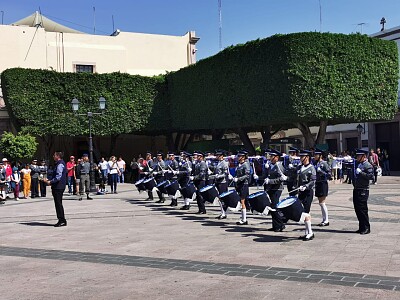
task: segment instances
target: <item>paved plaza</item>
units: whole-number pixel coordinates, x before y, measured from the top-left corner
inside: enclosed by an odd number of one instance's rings
[[[194,204],[189,212],[169,207],[169,200],[164,204],[146,201],[147,193],[138,194],[133,184],[119,185],[119,194],[94,196],[94,200],[78,201],[77,196],[65,196],[64,206],[68,223],[67,227],[55,228],[51,225],[57,222],[53,202],[51,197],[16,201],[12,199],[0,208],[0,266],[1,272],[0,299],[247,299],[400,299],[400,177],[379,177],[379,184],[371,187],[369,204],[372,234],[362,236],[354,233],[358,225],[352,205],[352,185],[331,182],[328,203],[331,226],[322,228],[313,226],[316,238],[312,241],[306,242],[298,239],[305,227],[289,221],[284,232],[270,232],[271,218],[249,214],[249,227],[236,226],[240,214],[231,212],[226,220],[216,220],[219,206],[207,206],[208,215],[196,215],[197,208]],[[317,199],[312,206],[313,223],[317,225],[322,219]]]

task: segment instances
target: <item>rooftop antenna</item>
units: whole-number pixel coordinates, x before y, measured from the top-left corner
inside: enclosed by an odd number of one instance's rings
[[[4,22],[4,11],[1,11],[2,18],[1,19],[1,23],[3,26]]]
[[[222,50],[222,0],[218,0],[218,6],[219,22],[219,49]]]
[[[357,26],[360,26],[360,33],[363,34],[363,26],[367,24],[368,23],[362,22],[360,23],[358,23]]]
[[[321,0],[319,0],[319,11],[320,21],[319,19],[320,23],[320,32],[322,32],[322,9]]]
[[[115,32],[114,23],[114,17],[112,14],[112,32]]]
[[[95,8],[93,5],[93,24],[94,34],[96,34],[96,21],[95,12]]]

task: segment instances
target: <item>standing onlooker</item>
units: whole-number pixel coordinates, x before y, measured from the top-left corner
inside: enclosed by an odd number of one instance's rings
[[[75,166],[74,173],[75,179],[74,177],[75,182],[75,186],[76,194],[79,195],[79,201],[83,200],[82,199],[81,192],[80,182],[81,174],[81,167],[82,159],[78,158],[77,163]],[[83,189],[82,192],[83,194]]]
[[[108,179],[109,169],[109,165],[107,161],[106,161],[104,157],[102,157],[100,163],[99,161],[98,166],[100,170],[102,176],[102,180],[104,185],[107,183]]]
[[[41,165],[39,166],[39,170],[40,174],[39,177],[40,195],[42,197],[46,197],[46,188],[47,188],[46,184],[43,179],[47,178],[47,174],[48,168],[46,164],[46,162],[44,159],[41,161]]]
[[[131,174],[130,179],[131,182],[134,183],[138,180],[139,176],[139,164],[136,160],[136,158],[133,158],[130,164],[131,171],[130,174]]]
[[[377,184],[377,178],[378,172],[377,170],[379,166],[379,159],[377,154],[375,152],[374,154],[374,149],[370,149],[369,158],[369,163],[373,166],[374,170],[374,178],[372,182],[372,184]]]
[[[55,205],[58,222],[53,226],[56,227],[66,226],[67,224],[64,213],[64,209],[62,203],[62,199],[64,191],[66,186],[67,180],[67,170],[66,165],[63,159],[63,153],[59,151],[56,151],[53,156],[55,163],[52,178],[51,180],[45,179],[46,184],[51,185],[52,193]]]
[[[11,176],[13,172],[12,169],[11,163],[6,159],[8,158],[3,158],[3,162],[6,175],[6,179],[5,198],[8,199],[9,197],[8,193],[10,185],[11,180]]]
[[[7,189],[6,182],[6,172],[4,166],[2,162],[0,162],[0,190],[1,202],[3,202],[2,204],[4,204],[4,201],[6,198],[6,194],[5,190]]]
[[[21,171],[22,175],[23,189],[24,198],[22,199],[26,199],[29,197],[29,193],[31,188],[31,172],[30,165],[27,163],[23,169]]]
[[[115,156],[112,156],[110,159],[109,164],[110,174],[109,172],[111,179],[110,177],[111,193],[117,194],[117,185],[118,177],[120,174],[119,168]]]
[[[39,168],[37,164],[37,159],[34,159],[32,162],[30,167],[31,171],[31,198],[39,197],[39,193],[38,189],[39,185]]]
[[[83,194],[83,190],[85,189],[85,192],[87,196],[87,200],[92,200],[94,199],[89,196],[90,190],[90,167],[91,167],[88,156],[87,154],[84,154],[82,159],[80,173],[81,171],[80,182],[80,196],[84,195]],[[80,199],[81,201],[81,196]]]
[[[376,150],[377,150],[376,154],[378,155],[379,163],[382,169],[382,175],[384,176],[388,175],[390,176],[389,157],[386,150],[384,149],[377,148]]]
[[[14,194],[14,198],[15,200],[19,200],[20,187],[21,177],[17,167],[14,167],[13,169],[13,173],[11,176],[11,187],[13,188]]]
[[[125,176],[124,176],[126,168],[126,164],[124,160],[123,160],[121,156],[119,156],[117,163],[120,173],[119,172],[118,181],[120,183],[124,183],[125,179]]]
[[[67,173],[68,191],[69,195],[72,195],[74,187],[74,177],[75,179],[74,171],[76,163],[75,162],[75,158],[74,156],[70,156],[70,160],[68,161],[66,165],[67,169]]]

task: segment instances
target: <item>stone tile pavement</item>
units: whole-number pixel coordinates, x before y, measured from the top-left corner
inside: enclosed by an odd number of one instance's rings
[[[195,206],[188,212],[145,200],[146,194],[139,194],[131,184],[119,185],[119,194],[98,196],[92,201],[78,201],[72,196],[66,196],[64,203],[68,221],[68,227],[55,228],[50,225],[56,222],[53,202],[50,198],[9,201],[0,208],[0,267],[1,271],[0,299],[141,299],[145,297],[153,299],[185,299],[210,298],[221,299],[246,297],[250,299],[277,298],[289,299],[295,297],[300,299],[337,298],[397,299],[399,295],[400,261],[400,196],[397,192],[400,186],[400,177],[381,177],[379,183],[371,188],[370,216],[372,221],[372,234],[364,236],[353,233],[358,227],[351,201],[351,185],[331,183],[328,204],[331,226],[323,228],[314,227],[316,239],[307,243],[296,239],[303,233],[303,227],[295,223],[289,223],[285,232],[275,233],[265,230],[271,226],[270,217],[249,215],[249,227],[235,226],[240,214],[230,214],[227,220],[214,220],[218,213],[218,207],[209,206],[207,216],[197,216]],[[321,214],[318,203],[313,202],[312,213],[314,223],[319,223]]]

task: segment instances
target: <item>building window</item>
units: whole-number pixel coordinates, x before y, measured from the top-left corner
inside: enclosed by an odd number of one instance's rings
[[[94,73],[94,65],[90,65],[76,64],[75,67],[75,72],[78,73]]]

